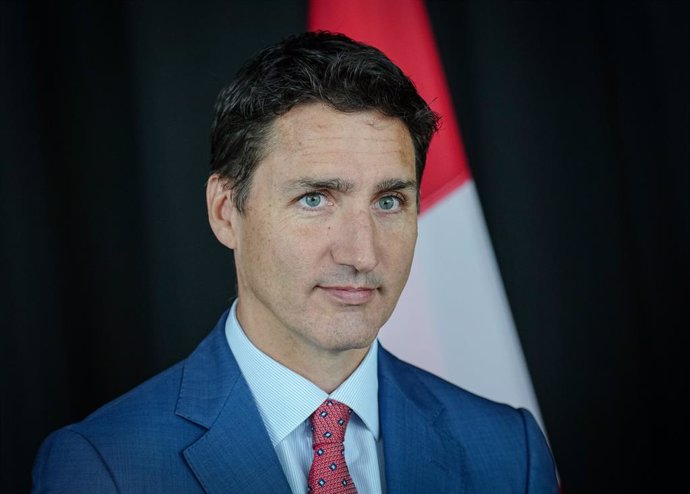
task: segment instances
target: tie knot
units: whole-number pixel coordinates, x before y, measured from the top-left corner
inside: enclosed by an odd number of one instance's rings
[[[350,418],[352,411],[347,405],[334,400],[328,399],[321,405],[317,409],[310,417],[312,427],[313,441],[313,445],[328,443],[343,443],[346,428]]]

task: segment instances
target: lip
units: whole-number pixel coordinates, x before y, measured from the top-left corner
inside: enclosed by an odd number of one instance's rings
[[[376,289],[372,287],[337,286],[317,286],[337,301],[343,304],[350,305],[363,305],[370,301],[374,296]]]

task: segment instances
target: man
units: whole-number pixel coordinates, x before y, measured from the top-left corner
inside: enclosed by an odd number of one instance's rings
[[[438,120],[403,73],[379,51],[336,34],[310,33],[294,36],[257,54],[219,96],[212,131],[212,173],[206,191],[210,226],[220,242],[234,251],[239,295],[213,331],[188,358],[83,420],[51,435],[40,449],[34,469],[35,492],[358,492],[362,493],[455,492],[557,492],[553,461],[543,436],[530,413],[477,397],[390,355],[376,341],[377,332],[391,314],[408,277],[416,241],[419,186],[429,143]]]

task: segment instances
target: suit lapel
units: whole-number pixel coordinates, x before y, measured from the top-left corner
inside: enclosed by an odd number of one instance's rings
[[[410,368],[381,348],[379,354],[379,410],[383,444],[387,492],[466,492],[464,483],[466,462],[465,450],[450,435],[445,433],[443,405],[433,396]]]
[[[254,402],[246,399],[246,395],[250,392],[244,380],[240,378],[235,387],[228,397],[228,401],[217,421],[204,436],[185,450],[184,455],[200,482],[209,493],[224,492],[278,493],[290,491],[282,469]]]
[[[221,492],[289,493],[290,489],[250,391],[228,346],[224,331],[227,311],[214,330],[186,360],[176,411],[178,415],[208,429],[206,433],[183,452],[188,464],[205,490],[210,493]]]
[[[184,457],[206,492],[290,493],[290,489],[250,391],[227,344],[224,332],[227,311],[213,331],[190,356],[185,363],[176,414],[207,429],[204,435],[184,450]],[[467,487],[464,483],[467,463],[464,448],[446,433],[443,406],[411,369],[380,347],[379,354],[379,411],[383,444],[387,492],[465,492]]]

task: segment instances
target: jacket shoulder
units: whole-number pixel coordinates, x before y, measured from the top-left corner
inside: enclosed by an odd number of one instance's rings
[[[120,492],[109,467],[92,443],[85,437],[68,426],[52,433],[42,444],[33,467],[32,478],[32,492],[72,492],[77,493],[96,492],[108,493]]]
[[[454,439],[464,450],[463,456],[469,460],[468,471],[477,485],[490,485],[494,480],[492,472],[499,470],[504,472],[504,479],[510,478],[509,472],[513,472],[513,478],[522,479],[527,486],[527,492],[545,493],[558,491],[554,462],[544,434],[531,413],[523,408],[518,408],[482,397],[420,368],[399,359],[381,347],[380,379],[386,380],[386,385],[399,387],[399,395],[404,396],[431,417],[434,428],[446,437]]]
[[[163,416],[173,413],[181,385],[184,360],[145,381],[127,392],[97,409],[80,422],[71,426],[85,432],[105,426],[109,427],[124,422],[134,422],[143,420],[147,421],[159,419]]]
[[[414,398],[424,401],[437,401],[439,405],[446,409],[461,410],[465,419],[472,418],[475,414],[481,417],[499,417],[503,415],[514,416],[517,410],[512,406],[483,397],[450,382],[428,371],[400,359],[380,346],[383,373],[382,378],[386,379],[391,375],[395,376],[394,381],[405,388],[407,393],[411,393]]]

